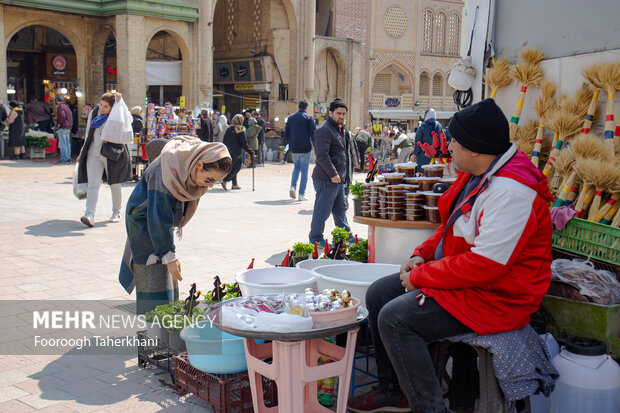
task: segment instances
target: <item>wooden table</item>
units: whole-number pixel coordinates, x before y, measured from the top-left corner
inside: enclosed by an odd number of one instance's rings
[[[408,260],[416,247],[422,243],[433,234],[435,230],[440,224],[424,221],[412,221],[400,220],[396,221],[358,216],[354,216],[354,222],[368,225],[368,239],[369,255],[368,262],[400,264]]]

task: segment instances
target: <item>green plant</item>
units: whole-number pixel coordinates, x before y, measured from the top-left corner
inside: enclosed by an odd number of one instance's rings
[[[349,184],[349,189],[351,193],[354,197],[356,199],[362,199],[363,197],[363,193],[362,182],[357,181],[353,184]]]
[[[27,145],[27,146],[31,147],[40,148],[46,148],[50,146],[50,142],[46,136],[42,136],[34,135],[29,133],[26,135]]]
[[[293,249],[293,255],[295,256],[302,257],[306,257],[314,252],[314,245],[307,243],[298,242],[294,244]]]
[[[348,250],[349,254],[349,259],[353,261],[364,262],[368,260],[368,240],[362,240],[357,243],[350,246]]]
[[[227,300],[241,296],[238,283],[222,283],[221,286],[224,290],[224,295],[221,301]],[[206,304],[209,305],[218,303],[219,302],[213,299],[213,291],[210,291],[204,294]]]
[[[332,245],[334,245],[339,241],[337,240],[341,240],[343,241],[343,245],[342,246],[346,248],[347,244],[347,242],[351,237],[351,232],[346,230],[346,229],[341,227],[337,227],[333,229],[331,233],[332,237]]]
[[[172,332],[180,332],[185,327],[194,323],[205,319],[204,312],[198,308],[194,307],[191,317],[187,316],[186,311],[183,307],[185,305],[184,301],[179,300],[162,305],[158,305],[155,309],[145,314],[146,321],[151,322],[155,322]]]

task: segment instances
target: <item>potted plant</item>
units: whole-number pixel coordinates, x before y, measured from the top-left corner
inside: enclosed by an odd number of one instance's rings
[[[341,241],[342,239],[342,247],[346,249],[348,245],[348,243],[352,237],[352,236],[351,232],[342,227],[335,227],[332,231],[331,233],[332,237],[332,247],[336,245],[340,239]]]
[[[362,202],[363,194],[362,182],[357,181],[353,184],[350,184],[349,187],[350,193],[353,195],[354,213],[355,216],[361,216],[361,206]]]
[[[307,243],[296,242],[293,247],[293,254],[292,258],[293,262],[293,266],[296,266],[298,262],[303,261],[308,259],[310,255],[314,252],[314,245]]]
[[[368,240],[362,240],[357,243],[350,246],[348,250],[349,258],[351,261],[366,262],[368,261]]]
[[[26,133],[27,148],[28,158],[33,159],[37,158],[44,159],[45,157],[45,149],[51,145],[49,141],[46,133],[32,130],[28,130]]]

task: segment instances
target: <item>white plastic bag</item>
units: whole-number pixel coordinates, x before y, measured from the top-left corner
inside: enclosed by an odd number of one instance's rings
[[[87,183],[78,183],[78,178],[79,162],[76,162],[76,164],[73,175],[73,193],[75,197],[79,200],[84,200],[87,196]]]
[[[100,137],[102,141],[113,142],[111,143],[124,144],[133,143],[133,132],[132,123],[133,119],[130,112],[122,97],[119,101],[115,102],[103,127]]]

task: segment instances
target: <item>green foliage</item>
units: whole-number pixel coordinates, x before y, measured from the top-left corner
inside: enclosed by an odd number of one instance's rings
[[[356,199],[362,199],[363,197],[363,193],[362,182],[357,181],[353,184],[349,184],[349,189],[351,193],[355,198]]]
[[[307,243],[298,242],[294,244],[293,249],[293,255],[295,256],[302,257],[306,257],[314,252],[314,245]]]
[[[224,289],[224,295],[221,301],[227,300],[241,296],[241,292],[238,292],[239,286],[237,282],[233,283],[222,283],[221,285]],[[213,291],[210,291],[204,294],[205,299],[205,303],[209,305],[219,303],[213,299]]]
[[[46,148],[50,146],[50,143],[47,137],[41,136],[26,135],[27,145],[28,146],[38,148]]]
[[[346,249],[348,239],[351,237],[351,232],[346,230],[345,228],[337,227],[333,229],[331,233],[332,237],[332,245],[335,245],[341,238],[343,241],[343,247],[345,247]]]
[[[353,261],[363,262],[367,262],[368,258],[368,240],[363,240],[349,247],[348,251],[349,255],[349,259]]]
[[[170,331],[175,332],[180,332],[185,327],[194,323],[205,319],[204,312],[194,306],[192,317],[187,316],[185,310],[183,309],[184,301],[179,300],[168,304],[156,306],[155,310],[147,312],[145,315],[146,321],[151,322],[156,322]]]

